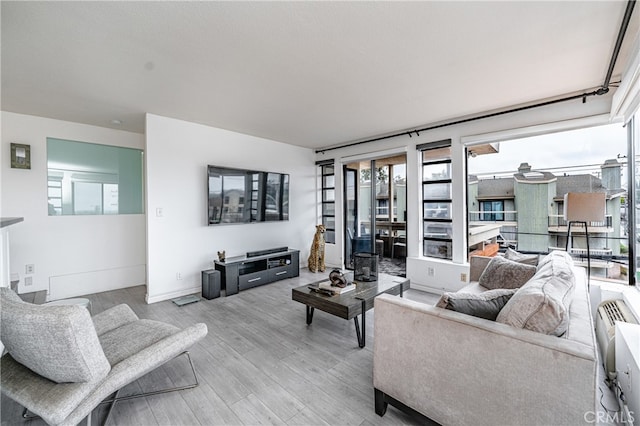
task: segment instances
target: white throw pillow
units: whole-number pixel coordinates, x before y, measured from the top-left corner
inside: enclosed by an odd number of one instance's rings
[[[510,248],[507,248],[505,254],[505,258],[521,263],[528,264],[528,265],[537,266],[539,260],[539,256],[535,254],[531,255],[532,254],[524,254]]]
[[[548,256],[545,262],[540,264],[534,277],[519,289],[507,303],[497,316],[496,321],[516,327],[551,335],[560,336],[567,330],[569,319],[569,309],[575,288],[575,278],[570,264],[564,256]]]

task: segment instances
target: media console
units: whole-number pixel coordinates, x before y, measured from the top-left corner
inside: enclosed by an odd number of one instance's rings
[[[236,294],[240,291],[288,278],[299,276],[299,250],[283,247],[280,248],[247,253],[247,255],[229,258],[224,261],[215,261],[215,270],[220,271],[221,277],[221,286],[225,291],[226,296]]]

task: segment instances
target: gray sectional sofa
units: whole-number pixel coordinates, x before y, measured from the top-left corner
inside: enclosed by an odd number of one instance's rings
[[[543,258],[523,285],[510,290],[512,294],[505,303],[503,295],[509,290],[491,290],[479,284],[490,285],[487,270],[501,261],[488,258],[472,258],[470,278],[475,280],[454,295],[443,295],[438,307],[388,295],[381,295],[375,299],[374,348],[374,381],[376,412],[383,416],[388,403],[403,409],[416,412],[442,425],[568,425],[585,424],[594,417],[596,406],[596,380],[597,362],[596,343],[585,270],[574,266],[569,256],[562,252],[555,252]],[[447,303],[454,299],[463,310],[470,308],[464,299],[470,294],[480,295],[489,292],[497,293],[499,300],[496,321],[455,311]]]

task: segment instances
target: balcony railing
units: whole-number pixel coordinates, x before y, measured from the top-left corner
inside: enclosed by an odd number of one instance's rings
[[[563,215],[548,215],[548,226],[549,228],[559,232],[567,232],[568,222],[565,220]],[[612,215],[605,215],[605,220],[597,222],[589,222],[588,226],[590,230],[595,232],[598,231],[602,232],[602,228],[613,229],[613,220]],[[579,232],[583,228],[583,225],[578,223],[579,224],[572,225],[572,229]]]
[[[517,222],[517,211],[469,211],[469,221],[472,222],[494,223],[507,222]]]
[[[596,256],[597,257],[611,257],[613,253],[612,249],[608,248],[599,248],[595,249],[591,247],[589,251],[592,257]],[[587,248],[570,248],[570,253],[579,256],[587,257]],[[549,246],[549,252],[558,250],[565,251],[565,247],[557,247]]]
[[[588,249],[578,248],[570,248],[569,251],[573,257],[575,265],[586,267],[590,264],[592,268],[605,269],[609,269],[614,267],[614,263],[610,260],[613,254],[612,250],[608,248],[592,249],[588,250],[591,258],[589,263],[587,260]],[[557,250],[565,251],[565,247],[555,247],[549,246],[549,252]]]

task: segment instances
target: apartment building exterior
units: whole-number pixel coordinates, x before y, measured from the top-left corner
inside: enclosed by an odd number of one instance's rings
[[[523,252],[546,253],[552,250],[566,250],[568,225],[563,216],[565,194],[569,192],[589,193],[594,192],[606,194],[606,220],[588,224],[592,274],[616,279],[620,272],[618,264],[612,261],[625,253],[621,246],[626,240],[621,238],[625,233],[622,217],[622,206],[626,192],[621,186],[621,164],[613,158],[601,165],[601,178],[589,174],[557,175],[547,171],[536,171],[527,163],[522,163],[512,177],[479,179],[475,176],[469,176],[468,189],[469,223],[471,227],[493,223],[499,225],[500,242]],[[579,263],[587,256],[585,227],[572,225],[569,249]]]

